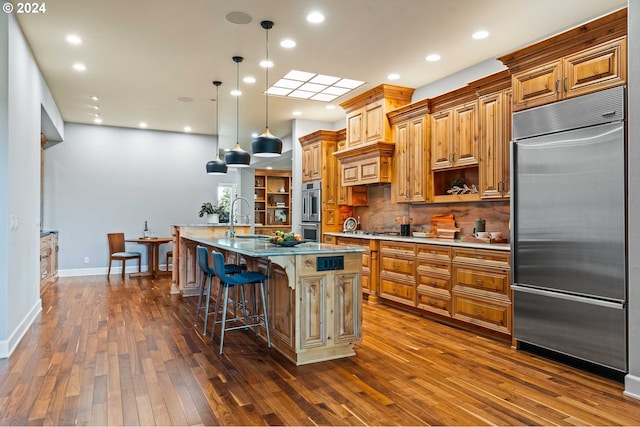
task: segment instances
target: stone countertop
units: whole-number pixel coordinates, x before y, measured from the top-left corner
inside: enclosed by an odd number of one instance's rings
[[[487,249],[503,251],[510,251],[511,247],[509,243],[485,243],[465,242],[458,239],[454,240],[433,238],[426,238],[406,236],[380,235],[373,235],[337,232],[327,232],[326,235],[341,237],[382,240],[415,243],[419,243],[436,245],[451,246],[470,248]]]
[[[186,239],[207,245],[253,257],[257,257],[299,255],[326,255],[346,253],[355,253],[364,252],[364,248],[347,247],[343,246],[313,242],[304,242],[291,247],[278,246],[268,242],[268,236],[262,236],[253,235],[249,236],[238,236],[234,239],[225,238],[211,239],[196,237],[185,237]]]
[[[177,227],[200,227],[204,228],[213,227],[229,227],[229,223],[198,223],[196,224],[172,224],[172,226]],[[235,223],[234,227],[249,227],[252,225],[250,224],[239,224]]]
[[[60,232],[57,230],[41,230],[40,233],[40,237],[44,237],[50,234],[57,234]]]

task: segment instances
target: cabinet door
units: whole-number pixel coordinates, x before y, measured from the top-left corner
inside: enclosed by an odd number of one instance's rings
[[[320,142],[312,144],[310,147],[311,149],[311,156],[310,154],[311,159],[310,176],[311,180],[320,180],[322,177],[322,165],[321,146]]]
[[[351,148],[362,144],[365,142],[364,137],[364,131],[365,109],[361,107],[361,109],[354,111],[347,116],[347,134],[346,149]]]
[[[453,114],[453,124],[454,128],[453,137],[452,161],[454,166],[460,166],[473,165],[478,163],[478,134],[479,130],[478,123],[478,105],[475,101],[463,105],[454,109]]]
[[[409,188],[410,190],[410,168],[409,164],[410,160],[409,143],[409,122],[403,122],[394,125],[394,137],[395,141],[394,166],[393,172],[394,178],[392,182],[393,194],[393,198],[395,202],[406,202],[410,201]]]
[[[626,59],[626,38],[621,38],[610,42],[596,46],[565,58],[564,63],[563,91],[566,97],[572,97],[623,84],[626,80],[626,72],[627,68]]]
[[[503,197],[500,189],[503,178],[502,161],[503,125],[503,96],[501,92],[482,97],[479,101],[480,111],[480,126],[481,130],[480,145],[480,174],[479,179],[481,198],[488,199],[494,199]]]
[[[362,291],[359,285],[359,278],[357,273],[349,273],[347,274],[336,274],[335,279],[335,287],[333,291],[334,306],[332,312],[336,314],[334,318],[335,319],[333,335],[335,343],[344,343],[361,341],[361,333],[359,325],[361,324],[361,306],[358,302]]]
[[[512,119],[513,97],[512,90],[510,89],[504,91],[503,113],[503,124],[504,136],[501,144],[503,149],[502,156],[503,181],[500,189],[504,198],[510,198],[510,151],[512,135]]]
[[[311,348],[326,345],[327,339],[326,326],[327,322],[326,279],[326,275],[319,275],[317,276],[301,277],[298,291],[299,295],[300,331],[300,348]]]
[[[302,181],[304,182],[312,180],[312,176],[313,162],[311,145],[307,145],[302,147]]]
[[[408,179],[409,185],[409,196],[411,202],[425,202],[427,199],[427,185],[426,187],[427,163],[428,159],[426,153],[426,140],[425,117],[412,120],[409,125],[409,144],[407,148],[409,168],[409,175]]]
[[[269,325],[271,329],[271,339],[278,340],[292,350],[295,350],[294,321],[295,308],[294,303],[294,290],[289,288],[289,283],[286,271],[282,267],[272,264],[271,268],[271,272],[268,283],[268,306],[270,310],[269,316]]]
[[[433,170],[451,167],[451,164],[452,128],[452,110],[447,110],[432,115],[431,120],[431,150],[432,168]]]
[[[562,71],[561,61],[557,60],[535,68],[522,71],[512,76],[512,84],[514,100],[514,111],[518,111],[556,101],[560,99],[561,94],[559,88],[559,83]]]
[[[386,121],[386,116],[384,113],[383,104],[382,100],[369,104],[365,108],[365,115],[366,119],[365,124],[366,142],[373,142],[381,140],[384,140]]]

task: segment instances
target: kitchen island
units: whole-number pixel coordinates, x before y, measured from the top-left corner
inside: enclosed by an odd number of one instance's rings
[[[196,246],[201,245],[223,253],[227,263],[246,264],[249,270],[261,272],[269,277],[266,287],[267,306],[272,346],[297,365],[312,363],[355,355],[354,344],[362,340],[362,255],[363,249],[310,242],[288,247],[277,246],[268,242],[265,236],[238,236],[234,239],[224,238],[207,238],[182,234],[178,243],[183,274],[192,274],[197,277]],[[197,294],[197,289],[181,292],[185,296]],[[187,283],[187,278],[183,277],[180,283]],[[218,295],[215,288],[211,295]]]

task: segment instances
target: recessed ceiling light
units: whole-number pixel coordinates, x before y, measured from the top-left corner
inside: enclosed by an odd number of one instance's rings
[[[296,46],[296,42],[294,40],[290,39],[284,39],[280,42],[280,46],[284,48],[292,48]]]
[[[97,105],[92,105],[91,108],[95,110],[98,110],[100,107]]]
[[[311,99],[326,102],[330,102],[337,98],[366,83],[361,81],[295,70],[291,70],[284,76],[275,82],[267,91],[268,94],[305,99]]]
[[[188,133],[192,131],[192,128],[189,126],[185,126],[184,128],[184,132],[187,132]]]
[[[293,111],[292,114],[294,116],[299,116],[303,114],[299,111]]]
[[[99,118],[101,117],[100,114],[96,113],[92,115],[94,115],[94,117]]]
[[[335,105],[328,105],[327,104],[326,109],[331,110],[335,109],[336,108]]]
[[[260,61],[260,66],[264,68],[269,68],[273,67],[273,62],[269,60],[264,60]]]
[[[103,122],[101,118],[97,117],[95,118],[94,119],[94,123],[99,124],[101,124]]]
[[[439,54],[429,54],[426,58],[427,61],[431,62],[435,62],[440,60],[441,58]]]
[[[389,80],[398,80],[400,77],[400,75],[396,73],[392,73],[387,76]]]
[[[242,95],[242,92],[239,90],[235,89],[230,92],[230,94],[233,96],[238,96]]]
[[[66,42],[72,45],[79,45],[83,43],[83,40],[78,36],[74,34],[70,34],[66,36]]]
[[[81,63],[74,63],[72,67],[73,67],[73,69],[79,72],[87,71],[85,70],[87,69],[86,65],[85,65]]]
[[[99,97],[95,96],[90,96],[90,99],[94,101],[98,101],[99,99]]]
[[[192,102],[193,100],[193,98],[184,96],[177,97],[177,99],[180,102]]]
[[[251,76],[248,76],[243,78],[243,82],[250,84],[252,84],[256,82],[256,78]]]
[[[483,39],[488,37],[489,35],[488,31],[482,30],[481,30],[474,33],[473,32],[472,38],[478,40]]]
[[[271,166],[267,166],[266,169],[271,170],[274,168]]]
[[[145,128],[147,127],[147,123],[145,122],[140,122],[139,125],[140,128]]]
[[[315,11],[310,13],[309,13],[306,18],[308,22],[313,23],[320,23],[324,21],[325,19],[324,15],[319,12]]]

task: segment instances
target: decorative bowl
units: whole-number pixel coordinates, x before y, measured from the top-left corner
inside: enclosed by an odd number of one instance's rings
[[[273,242],[272,243],[278,246],[289,247],[290,247],[303,243],[302,241],[298,241],[292,240],[294,241],[285,241],[281,243]]]

